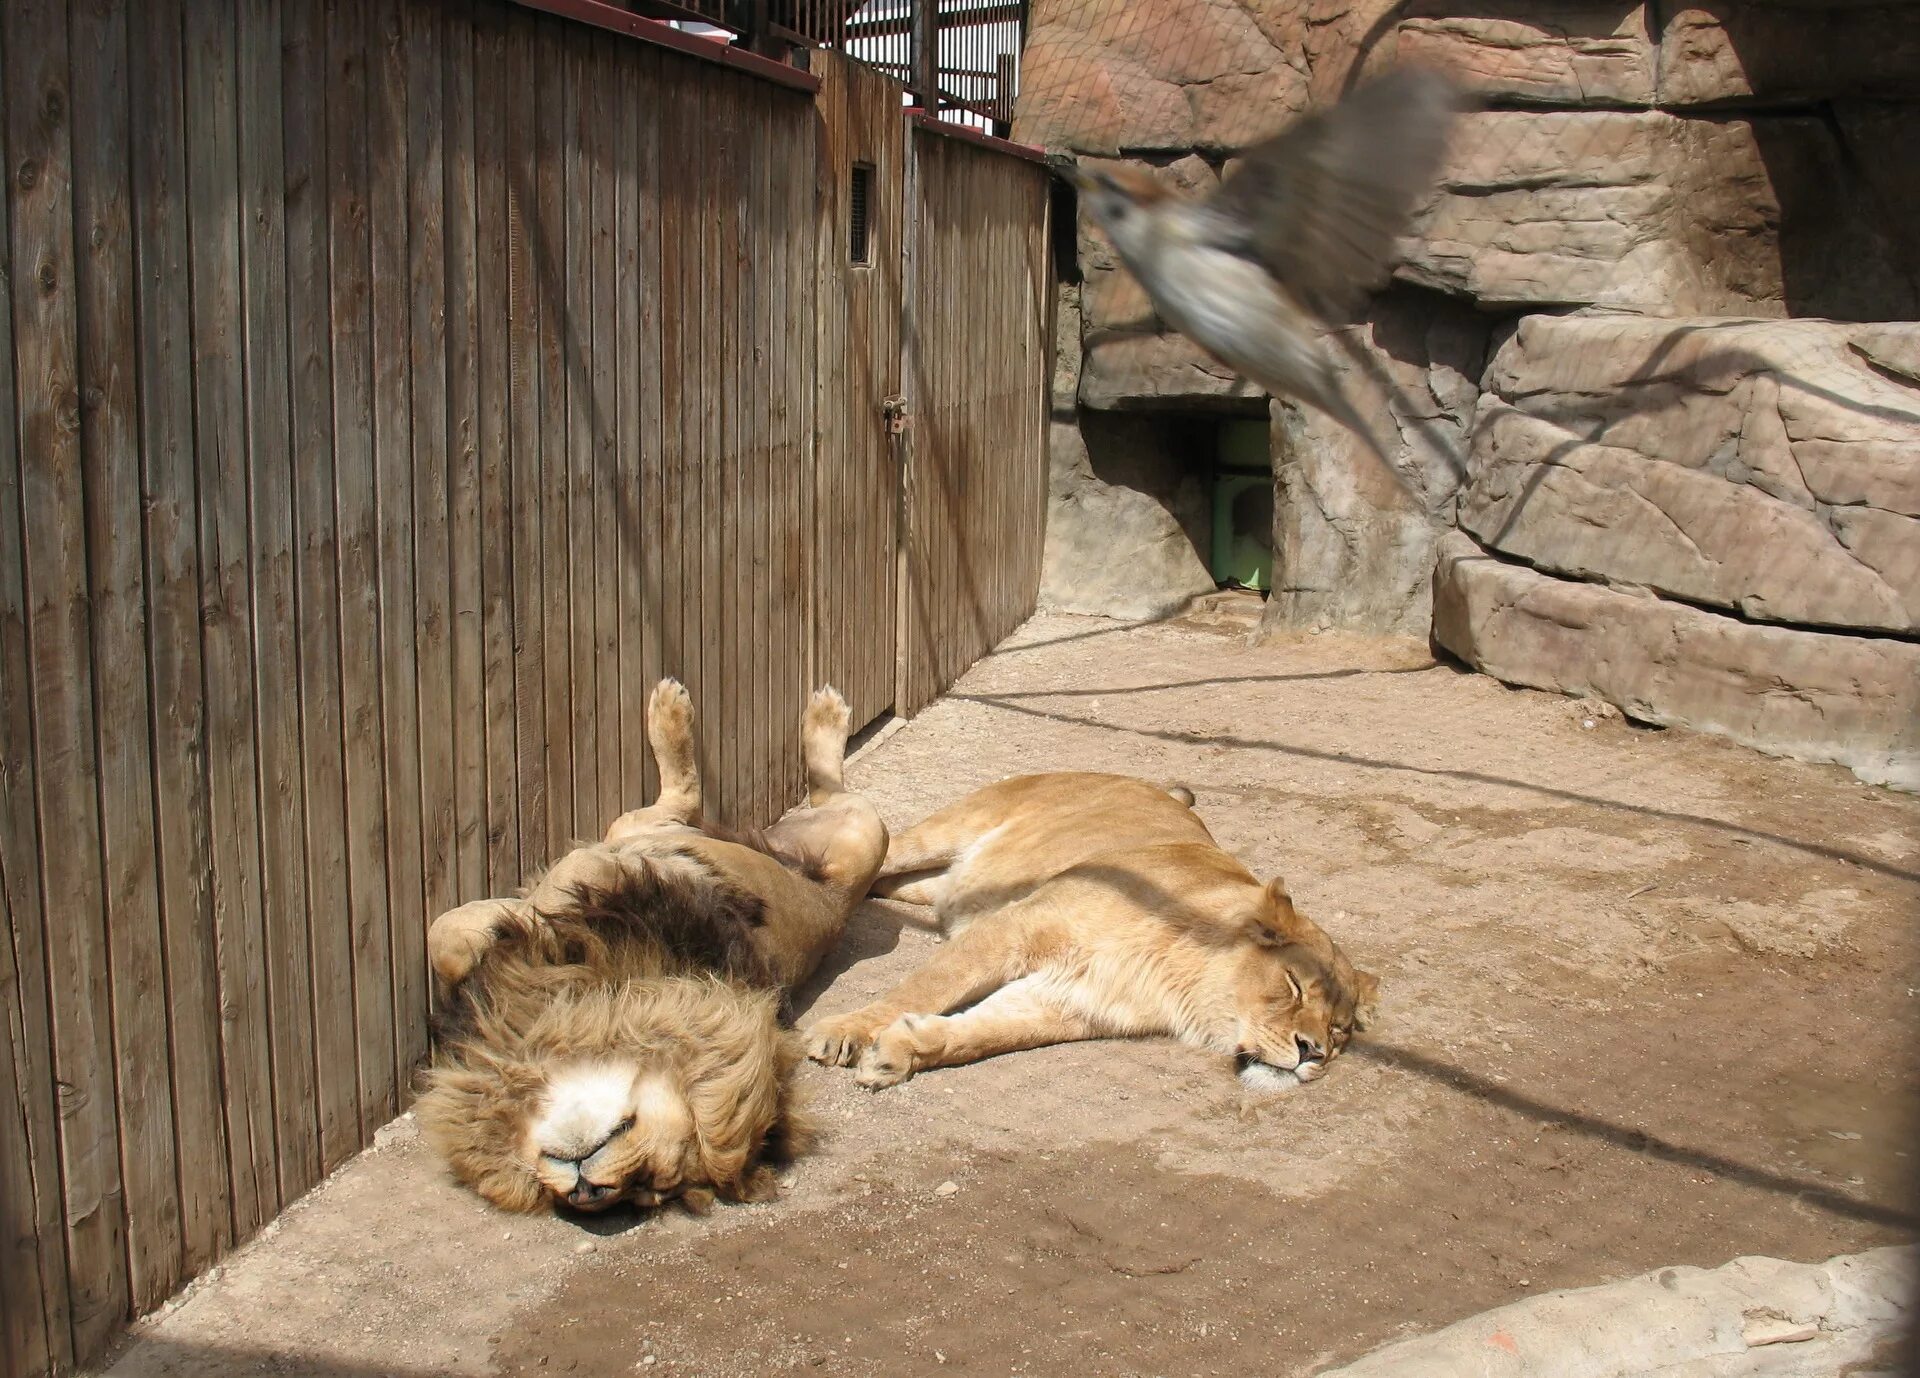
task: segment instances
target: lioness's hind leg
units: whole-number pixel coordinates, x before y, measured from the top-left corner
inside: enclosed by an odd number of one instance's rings
[[[875,892],[882,895],[899,897],[917,903],[933,903],[933,899],[908,898],[902,891],[927,879],[926,873],[943,871],[968,847],[990,830],[988,826],[954,809],[939,811],[891,840]]]
[[[651,827],[663,825],[697,826],[701,815],[702,796],[694,734],[694,711],[689,693],[677,679],[664,678],[654,688],[647,703],[646,722],[647,738],[659,770],[660,790],[653,804],[621,814],[609,827],[605,841],[618,843]]]
[[[1096,1037],[1098,1032],[1090,1020],[1061,1006],[1044,991],[1037,977],[1029,976],[1008,984],[965,1012],[952,1015],[908,1014],[880,1030],[858,1063],[856,1082],[873,1090],[895,1085],[925,1069],[968,1064],[1004,1053]]]

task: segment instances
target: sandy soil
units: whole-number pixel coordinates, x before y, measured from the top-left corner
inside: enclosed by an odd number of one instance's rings
[[[1325,636],[1248,650],[1245,607],[1143,629],[1073,618],[1037,618],[936,705],[859,758],[851,775],[897,826],[1004,774],[1058,768],[1117,770],[1190,785],[1214,833],[1261,874],[1285,873],[1296,898],[1383,982],[1383,1019],[1319,1083],[1270,1100],[1245,1101],[1224,1059],[1165,1043],[1098,1043],[1035,1051],[865,1094],[843,1070],[803,1074],[830,1136],[777,1204],[595,1225],[496,1215],[446,1181],[405,1122],[142,1332],[114,1374],[763,1374],[1303,1375],[1394,1337],[1540,1291],[1757,1252],[1808,1261],[1915,1236],[1916,1013],[1920,1013],[1920,800],[1862,786],[1841,770],[1768,759],[1713,739],[1636,728],[1562,698],[1512,689],[1434,662],[1420,645]],[[802,1003],[804,1019],[871,999],[930,952],[916,910],[872,903]]]

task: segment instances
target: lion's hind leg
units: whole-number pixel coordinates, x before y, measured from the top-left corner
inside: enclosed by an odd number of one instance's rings
[[[808,807],[781,819],[766,831],[767,840],[781,853],[799,864],[803,871],[835,894],[841,920],[864,896],[887,848],[887,831],[877,809],[865,797],[848,789],[844,779],[844,756],[851,715],[843,696],[829,685],[812,694],[802,719],[802,748],[809,789]]]
[[[649,745],[659,770],[660,790],[653,804],[621,815],[610,825],[604,841],[617,844],[628,841],[650,829],[664,827],[679,830],[698,827],[702,809],[702,788],[698,769],[693,706],[689,693],[677,679],[664,678],[655,686],[647,702],[646,729]]]
[[[809,803],[818,808],[832,797],[847,792],[844,777],[845,748],[850,728],[850,710],[843,696],[829,684],[813,692],[803,716],[802,731],[803,760],[809,791]]]
[[[1007,984],[964,1012],[948,1015],[907,1014],[880,1030],[859,1060],[855,1081],[873,1090],[893,1086],[926,1069],[970,1064],[1004,1053],[1097,1037],[1100,1032],[1090,1019],[1062,1004],[1048,977],[1032,973]]]

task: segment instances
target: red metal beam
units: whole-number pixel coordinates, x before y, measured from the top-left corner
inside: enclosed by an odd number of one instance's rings
[[[819,77],[797,68],[747,51],[736,46],[678,30],[661,21],[649,19],[600,0],[512,0],[522,7],[587,24],[721,65],[803,92],[816,93],[820,86]]]
[[[1043,149],[987,134],[972,127],[946,121],[930,115],[921,107],[908,107],[906,113],[918,129],[970,142],[991,150],[1028,161],[1044,167],[1047,163]]]

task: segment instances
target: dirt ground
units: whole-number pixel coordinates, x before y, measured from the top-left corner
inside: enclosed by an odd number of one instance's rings
[[[1190,785],[1215,835],[1263,876],[1284,873],[1297,900],[1382,981],[1383,1017],[1322,1080],[1271,1100],[1245,1101],[1225,1059],[1168,1043],[1096,1043],[1027,1052],[867,1094],[839,1069],[803,1073],[829,1135],[776,1204],[595,1224],[499,1216],[447,1182],[406,1121],[148,1326],[113,1374],[766,1374],[1305,1375],[1391,1339],[1536,1292],[1757,1252],[1806,1261],[1916,1236],[1916,1014],[1920,1012],[1920,800],[1864,786],[1839,769],[1772,760],[1717,740],[1634,727],[1576,704],[1435,664],[1422,645],[1324,636],[1249,650],[1245,607],[1136,630],[1088,619],[1037,618],[933,707],[858,758],[851,776],[897,826],[1008,773],[1064,768],[1120,771]],[[802,1003],[803,1019],[864,1003],[927,956],[932,940],[906,906],[870,903]]]

